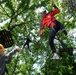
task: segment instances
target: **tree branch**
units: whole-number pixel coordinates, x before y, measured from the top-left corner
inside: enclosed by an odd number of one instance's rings
[[[20,26],[26,23],[23,23],[25,22],[18,24],[11,25],[13,26],[8,26],[8,30],[12,31],[15,27]]]

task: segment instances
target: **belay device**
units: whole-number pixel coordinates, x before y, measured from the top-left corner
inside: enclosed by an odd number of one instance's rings
[[[14,43],[13,38],[12,40],[11,32],[8,30],[1,30],[0,33],[0,43],[6,48],[11,47]]]

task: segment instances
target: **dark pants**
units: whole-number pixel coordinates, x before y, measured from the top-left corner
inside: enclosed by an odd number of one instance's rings
[[[5,71],[8,75],[8,68],[7,70],[6,65],[2,74],[0,74],[1,75],[5,75]]]
[[[0,75],[5,75],[5,72],[4,72]]]
[[[51,27],[49,40],[49,43],[53,53],[56,53],[56,49],[54,45],[54,40],[56,33],[60,30],[62,30],[65,35],[67,35],[67,33],[64,27],[60,22],[56,21],[55,22],[55,26],[53,27]]]

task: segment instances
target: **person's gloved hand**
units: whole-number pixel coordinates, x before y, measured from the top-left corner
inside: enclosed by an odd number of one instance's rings
[[[21,51],[21,47],[20,49],[17,45],[15,48],[19,53]]]
[[[40,39],[40,37],[37,37],[36,40],[37,43]]]
[[[18,52],[22,51],[21,50],[21,48],[17,48]]]

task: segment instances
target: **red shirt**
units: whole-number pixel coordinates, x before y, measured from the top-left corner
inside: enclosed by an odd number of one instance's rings
[[[59,13],[60,12],[58,8],[54,8],[54,11],[51,12],[45,15],[45,16],[41,22],[41,29],[45,28],[44,27],[44,26],[51,27],[49,26],[53,27],[55,24],[53,21],[57,19],[53,16]]]

